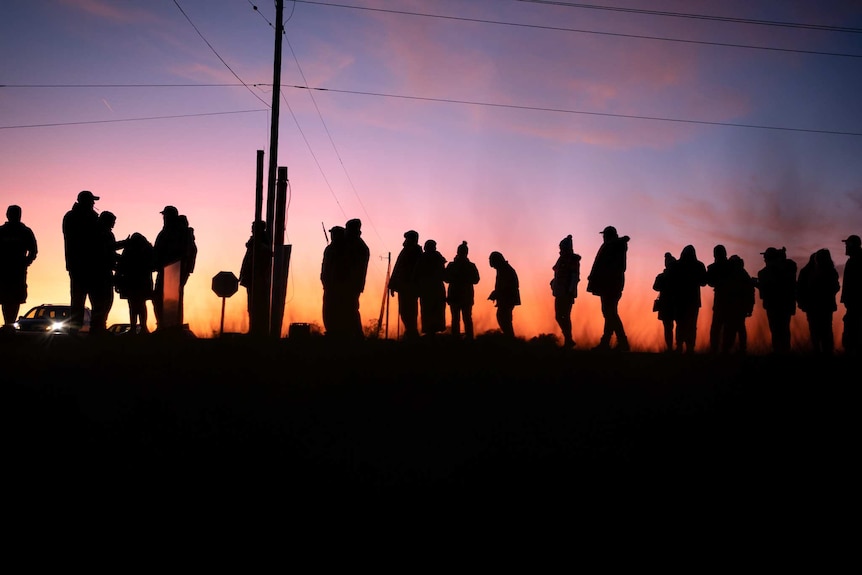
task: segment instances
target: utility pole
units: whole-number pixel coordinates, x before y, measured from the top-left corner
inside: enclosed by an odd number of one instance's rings
[[[278,293],[282,291],[283,286],[279,285],[276,274],[280,274],[285,268],[283,264],[284,251],[283,242],[283,227],[281,230],[281,245],[279,245],[276,217],[276,184],[278,177],[278,148],[282,46],[284,33],[283,18],[283,0],[276,0],[275,39],[271,112],[270,151],[268,169],[265,222],[268,235],[270,252],[274,257],[265,264],[269,266],[266,285],[256,292],[265,297],[267,305],[260,312],[259,321],[254,326],[257,333],[268,333],[280,338],[281,319],[283,312],[284,295],[279,299]],[[278,225],[283,226],[284,219]],[[284,181],[286,182],[286,167]]]
[[[267,199],[266,218],[267,228],[272,236],[277,175],[279,123],[282,41],[284,33],[283,18],[283,0],[276,0],[275,46],[274,55],[273,82],[271,112],[270,153],[269,157],[267,187]]]

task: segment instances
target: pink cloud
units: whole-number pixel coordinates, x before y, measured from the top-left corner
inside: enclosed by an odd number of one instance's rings
[[[153,17],[151,13],[145,10],[136,8],[131,8],[125,5],[118,5],[114,2],[110,2],[103,0],[61,0],[62,3],[72,9],[93,16],[107,20],[124,23],[131,22],[152,21]]]

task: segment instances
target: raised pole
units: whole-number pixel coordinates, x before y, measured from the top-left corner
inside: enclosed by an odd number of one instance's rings
[[[282,49],[282,40],[284,32],[283,19],[283,0],[276,0],[275,39],[272,98],[271,107],[271,119],[270,148],[267,187],[267,202],[266,221],[268,231],[273,229],[275,190],[277,176],[279,123],[281,63]]]

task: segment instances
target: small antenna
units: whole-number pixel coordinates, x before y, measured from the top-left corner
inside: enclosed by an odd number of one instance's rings
[[[330,242],[329,238],[327,232],[327,231],[323,222],[321,222],[321,225],[323,229],[324,237],[325,235],[327,246]]]

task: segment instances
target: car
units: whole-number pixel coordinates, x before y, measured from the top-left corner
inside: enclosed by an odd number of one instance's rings
[[[71,306],[59,304],[42,304],[31,309],[14,323],[14,327],[18,332],[50,334],[68,334],[70,330],[69,322],[71,317]],[[80,332],[84,333],[89,332],[91,313],[90,308],[85,308],[83,326]]]
[[[127,334],[131,332],[131,325],[127,323],[115,323],[107,328],[108,333],[115,335],[122,335]],[[141,325],[136,325],[136,334],[141,334]]]

